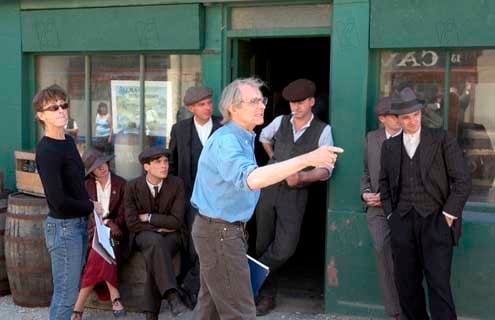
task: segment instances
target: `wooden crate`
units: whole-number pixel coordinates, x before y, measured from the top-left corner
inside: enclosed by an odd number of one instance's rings
[[[32,152],[15,151],[16,171],[16,186],[19,191],[29,194],[37,196],[45,196],[43,187],[38,173],[37,172],[35,162],[35,154]]]

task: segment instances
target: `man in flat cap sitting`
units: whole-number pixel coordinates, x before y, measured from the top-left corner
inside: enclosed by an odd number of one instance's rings
[[[295,252],[298,242],[308,196],[308,187],[313,182],[329,179],[332,171],[332,167],[308,167],[290,176],[283,181],[262,190],[256,211],[257,236],[256,243],[256,252],[260,261],[270,267],[270,276],[263,287],[257,300],[257,315],[264,315],[275,307],[276,286],[273,282],[274,275]],[[263,129],[259,139],[270,159],[269,163],[280,162],[316,149],[321,146],[333,146],[333,140],[330,126],[316,118],[311,111],[315,101],[316,86],[312,81],[305,79],[297,79],[284,88],[282,95],[289,102],[292,114],[279,116]]]
[[[201,86],[195,86],[187,89],[183,99],[184,105],[192,112],[193,117],[179,121],[172,128],[169,148],[171,153],[170,158],[170,174],[178,176],[183,179],[185,188],[186,210],[185,215],[185,225],[187,230],[184,259],[183,260],[185,273],[181,287],[181,291],[186,303],[189,307],[193,308],[196,302],[200,284],[199,281],[199,262],[197,256],[190,234],[195,213],[190,204],[190,200],[197,170],[198,162],[202,149],[210,135],[221,126],[220,122],[220,118],[212,115],[213,110],[212,91],[209,87]]]
[[[170,151],[160,147],[148,147],[139,156],[139,160],[147,174],[130,181],[127,185],[124,198],[126,221],[130,234],[130,239],[142,253],[146,262],[147,281],[143,309],[146,313],[147,319],[154,320],[158,319],[158,315],[162,299],[167,299],[172,315],[178,315],[187,309],[178,296],[176,279],[172,260],[179,250],[181,228],[183,228],[185,202],[184,197],[184,184],[180,178],[168,175]]]

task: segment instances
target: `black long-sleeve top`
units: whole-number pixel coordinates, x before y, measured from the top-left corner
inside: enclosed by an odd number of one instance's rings
[[[73,140],[69,135],[65,135],[65,140],[58,140],[44,136],[40,141],[36,149],[36,162],[38,170],[44,189],[49,208],[49,216],[59,219],[65,219],[82,217],[87,216],[93,211],[93,205],[86,190],[84,185],[85,171],[83,163]]]

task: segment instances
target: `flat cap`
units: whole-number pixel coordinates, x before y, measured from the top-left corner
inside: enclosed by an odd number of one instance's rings
[[[169,158],[170,154],[171,154],[169,150],[164,148],[165,147],[154,146],[156,147],[148,147],[139,154],[138,158],[141,164],[148,162],[148,160],[156,158],[162,156],[162,155],[168,158]]]
[[[413,90],[409,87],[405,87],[399,91],[396,91],[393,96],[401,101],[397,102],[391,103],[391,114],[400,115],[414,112],[421,109],[425,106],[424,102],[417,99],[416,95]]]
[[[374,107],[374,111],[376,115],[376,116],[385,115],[391,114],[391,110],[392,104],[396,103],[400,103],[402,102],[398,97],[394,96],[385,96],[387,97],[383,97],[378,100]]]
[[[183,99],[184,105],[188,106],[189,105],[196,103],[204,99],[212,96],[212,89],[208,87],[204,86],[196,86],[194,87],[190,87],[187,89]]]
[[[313,81],[306,79],[297,79],[285,87],[282,92],[284,99],[290,102],[301,101],[305,99],[310,97],[314,97],[316,89],[316,85]]]

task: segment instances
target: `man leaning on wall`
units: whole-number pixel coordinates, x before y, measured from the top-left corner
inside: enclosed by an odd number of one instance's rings
[[[364,157],[364,172],[361,178],[360,189],[361,197],[366,206],[366,217],[369,230],[372,238],[375,251],[376,265],[379,278],[379,283],[381,290],[386,314],[394,319],[399,320],[401,311],[397,290],[394,278],[394,270],[390,239],[390,228],[387,220],[382,208],[379,189],[379,181],[381,148],[384,141],[401,133],[401,128],[397,116],[390,113],[392,102],[400,103],[399,99],[392,97],[382,97],[375,105],[374,111],[382,127],[367,134],[365,142]]]

